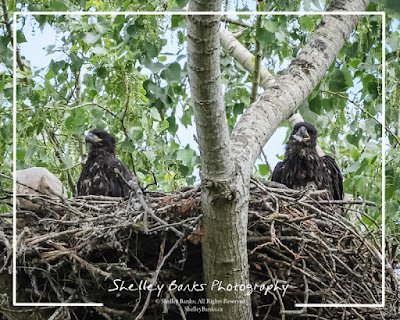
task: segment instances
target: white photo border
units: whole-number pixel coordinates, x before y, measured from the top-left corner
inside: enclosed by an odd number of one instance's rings
[[[308,304],[296,303],[295,307],[301,308],[310,307],[352,307],[383,308],[385,305],[385,159],[385,138],[386,130],[385,123],[386,61],[385,57],[386,53],[386,38],[385,34],[386,16],[385,12],[377,11],[373,11],[369,12],[365,11],[344,12],[340,11],[318,12],[299,11],[275,12],[254,12],[250,11],[238,12],[234,12],[230,11],[226,12],[190,12],[188,11],[180,12],[99,12],[41,12],[14,12],[13,15],[13,116],[13,257],[12,261],[13,265],[13,277],[12,286],[13,306],[33,306],[37,307],[44,306],[58,307],[81,306],[103,306],[103,303],[25,303],[16,301],[17,294],[16,289],[17,282],[16,263],[17,239],[16,230],[16,136],[17,111],[16,107],[17,103],[17,77],[15,76],[17,71],[17,35],[17,20],[18,16],[40,15],[90,15],[94,16],[109,15],[113,16],[120,15],[164,15],[168,16],[177,15],[250,15],[295,15],[299,16],[306,15],[357,15],[368,16],[377,15],[382,17],[382,117],[382,240],[382,250],[381,254],[382,258],[382,302],[379,304],[324,304],[312,303]]]

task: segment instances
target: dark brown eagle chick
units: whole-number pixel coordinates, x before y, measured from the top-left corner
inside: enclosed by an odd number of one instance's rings
[[[317,131],[315,127],[309,123],[305,122],[300,122],[295,125],[286,146],[285,159],[277,164],[272,174],[272,181],[281,183],[292,189],[300,189],[310,185],[317,190],[327,190],[329,200],[343,200],[343,179],[339,169],[335,161],[332,157],[326,155],[322,157],[319,156],[316,149],[317,141]]]
[[[85,140],[90,146],[90,150],[87,161],[83,167],[77,186],[78,196],[94,195],[98,195],[116,197],[125,197],[129,196],[131,189],[127,183],[133,179],[133,174],[125,163],[116,158],[115,153],[115,141],[114,137],[103,130],[99,129],[94,129],[87,135]]]

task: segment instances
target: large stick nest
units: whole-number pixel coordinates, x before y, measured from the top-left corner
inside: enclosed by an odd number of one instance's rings
[[[41,206],[35,212],[18,209],[18,238],[17,263],[18,301],[31,302],[103,302],[105,307],[74,307],[49,309],[51,319],[133,319],[143,315],[143,319],[208,319],[206,312],[196,312],[205,306],[205,290],[193,290],[195,283],[202,284],[201,242],[204,235],[201,228],[200,187],[192,187],[178,193],[146,192],[145,200],[150,210],[148,218],[148,233],[143,230],[144,208],[137,198],[123,199],[91,196],[66,200],[52,199],[46,196],[18,196]],[[255,290],[251,296],[254,319],[398,319],[399,293],[396,275],[388,264],[390,275],[385,278],[385,288],[382,288],[382,262],[380,254],[380,229],[366,233],[337,213],[338,206],[315,200],[315,191],[296,191],[269,183],[252,180],[248,225],[248,247],[250,270],[250,282]],[[0,219],[0,252],[6,253],[0,263],[0,273],[11,269],[11,235],[5,219]],[[378,304],[382,302],[382,290],[386,290],[386,305],[385,309],[296,307],[295,303]],[[147,286],[152,283],[164,287],[151,293]]]

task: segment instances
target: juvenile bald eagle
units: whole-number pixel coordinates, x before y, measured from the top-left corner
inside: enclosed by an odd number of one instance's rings
[[[133,174],[125,163],[116,158],[115,153],[115,138],[102,129],[94,129],[86,136],[85,141],[90,144],[90,150],[87,161],[83,167],[77,186],[78,196],[93,195],[99,195],[115,197],[127,197],[130,193],[130,188],[127,183],[133,178]]]
[[[316,150],[317,138],[317,131],[314,126],[306,122],[300,122],[295,125],[286,146],[285,159],[277,164],[272,174],[272,181],[281,183],[292,189],[300,189],[308,186],[312,186],[318,190],[327,190],[328,194],[327,199],[339,200],[343,200],[343,179],[339,169],[335,161],[332,157],[326,155],[322,157],[318,155]]]

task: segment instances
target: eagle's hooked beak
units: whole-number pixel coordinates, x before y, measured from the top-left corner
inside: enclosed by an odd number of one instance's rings
[[[301,126],[298,130],[293,136],[294,139],[300,142],[302,142],[310,139],[310,137],[307,130],[304,126]]]
[[[103,140],[101,139],[96,135],[90,132],[89,132],[87,136],[85,138],[85,142],[88,143],[95,143]]]

